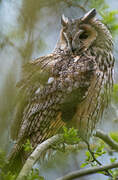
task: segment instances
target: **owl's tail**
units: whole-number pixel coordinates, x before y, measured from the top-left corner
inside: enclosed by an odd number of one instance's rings
[[[19,146],[18,144],[15,144],[11,152],[8,156],[8,163],[6,168],[14,174],[15,174],[19,173],[23,166],[29,154],[25,152],[23,146]]]

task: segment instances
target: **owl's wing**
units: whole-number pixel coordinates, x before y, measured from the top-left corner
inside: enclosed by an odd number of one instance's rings
[[[80,57],[79,56],[75,57],[71,56],[63,56],[59,62],[59,57],[54,57],[54,55],[49,57],[44,58],[44,61],[40,59],[34,62],[28,64],[24,69],[25,73],[23,80],[19,84],[19,104],[16,112],[15,122],[13,126],[15,130],[12,134],[12,138],[18,138],[19,140],[23,137],[28,138],[33,141],[33,145],[39,143],[45,139],[58,132],[58,131],[65,123],[67,124],[71,123],[71,121],[76,113],[78,104],[80,104],[86,97],[86,93],[91,84],[92,78],[94,75],[96,67],[95,66],[95,62],[93,58],[84,56]],[[46,84],[52,72],[52,67],[55,66],[53,69],[54,71],[52,77],[54,77],[54,81],[52,83]],[[55,65],[54,59],[58,60]]]
[[[10,133],[11,137],[13,140],[17,139],[21,125],[24,110],[31,98],[32,100],[33,96],[33,95],[37,88],[38,89],[39,89],[44,86],[45,83],[51,75],[51,69],[53,65],[53,54],[49,54],[51,55],[41,57],[24,65],[22,68],[22,76],[20,82],[17,83],[18,91],[16,103],[16,108],[14,113],[13,122],[12,124]],[[38,91],[37,92],[38,94]]]

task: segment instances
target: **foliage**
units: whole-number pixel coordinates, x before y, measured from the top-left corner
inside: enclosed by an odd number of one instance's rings
[[[108,4],[104,1],[106,0],[97,0],[99,1],[93,0],[89,0],[89,4],[90,2],[89,7],[91,8],[95,8],[98,10],[96,11],[102,12],[100,11],[104,11],[109,8]]]
[[[7,162],[6,161],[6,153],[4,151],[0,150],[0,170],[3,166],[4,168],[4,166]]]
[[[8,162],[6,158],[6,153],[4,151],[0,150],[0,180],[15,180],[16,176],[16,175],[13,174],[9,171],[5,172],[5,168],[4,170],[5,164],[6,166]]]
[[[97,0],[99,1],[93,0],[88,1],[90,2],[89,7],[92,8],[96,8],[98,12],[102,18],[102,22],[107,25],[111,32],[113,36],[117,35],[118,31],[118,19],[117,21],[118,10],[114,10],[110,11],[109,8],[109,7],[105,0]]]
[[[27,178],[25,179],[28,180],[44,180],[44,177],[40,176],[39,175],[39,170],[37,169],[32,169],[29,174]]]
[[[85,155],[86,157],[84,161],[81,165],[81,169],[82,168],[88,165],[89,166],[94,167],[99,165],[103,165],[97,160],[105,154],[107,154],[107,150],[104,142],[102,141],[96,141],[95,147],[94,145],[92,148],[92,150],[89,146],[87,151],[85,151]],[[67,129],[69,128],[64,127],[63,130],[63,140],[61,140],[58,144],[57,142],[57,147],[59,147],[59,143],[66,143],[69,145],[73,145],[79,143],[81,139],[78,136],[78,132],[76,129],[72,128]],[[13,174],[8,169],[8,173],[7,171],[6,173],[4,168],[6,163],[7,164],[8,163],[6,159],[6,156],[4,152],[2,151],[0,151],[0,179],[3,180],[15,180],[17,175]],[[39,174],[39,170],[37,169],[32,169],[26,179],[27,180],[44,180],[44,177],[40,176]],[[26,151],[28,152],[32,150],[32,147],[29,140],[28,139],[25,145],[23,145]],[[114,180],[118,175],[118,170],[117,168],[113,170],[110,170],[109,172],[112,176]],[[111,137],[118,142],[118,133],[110,133]],[[111,155],[113,156],[109,158],[109,160],[112,164],[113,163],[118,159],[115,157],[114,158],[114,154]],[[105,175],[106,175],[107,171],[105,173],[105,171],[103,172],[98,172]],[[57,150],[61,150],[62,152],[62,149],[57,148]],[[55,146],[56,148],[56,145]]]
[[[86,158],[84,163],[81,164],[81,168],[85,167],[87,165],[91,165],[93,168],[93,166],[97,166],[97,164],[95,160],[94,160],[92,155],[90,151],[86,151],[85,154]],[[93,153],[95,158],[97,158],[101,156],[102,156],[102,155],[107,153],[105,149],[105,147],[103,143],[101,144],[100,142],[99,145],[95,146],[97,147],[93,149]]]
[[[102,10],[100,13],[100,14],[102,17],[103,18],[102,22],[108,26],[114,36],[115,35],[118,33],[118,21],[116,15],[118,15],[118,10],[114,10],[116,11],[105,12],[105,14]]]
[[[118,169],[113,170],[115,171],[110,171],[112,172],[113,180],[117,180],[118,176]]]
[[[113,89],[112,98],[116,104],[117,102],[118,104],[118,84],[114,84]]]
[[[13,173],[6,169],[8,162],[6,157],[6,153],[4,151],[0,150],[0,180],[15,180],[17,176],[17,174],[13,174]],[[41,176],[39,176],[39,170],[37,169],[32,169],[28,176],[27,176],[26,180],[43,180],[45,179]],[[28,151],[32,149],[29,148],[29,141],[27,141],[27,145],[25,145],[25,147],[26,151],[30,152]]]
[[[109,133],[112,139],[118,143],[118,132],[111,132]]]
[[[107,151],[105,142],[102,142],[102,144],[100,140],[98,144],[96,147],[96,148],[93,149],[85,152],[85,157],[86,155],[85,163],[84,161],[81,165],[81,168],[83,168],[88,165],[89,166],[93,167],[96,166],[102,165],[100,161],[99,162],[98,158],[99,160],[101,155],[103,158],[103,155],[108,153]],[[103,174],[108,176],[107,172],[108,173],[113,177],[111,178],[114,180],[116,180],[118,177],[118,168],[116,168],[112,170],[99,172],[101,174]],[[109,160],[111,164],[116,162],[117,158],[113,156],[115,155],[113,154],[110,155],[114,157],[109,157]],[[108,180],[112,179],[110,178],[112,177],[108,178]]]
[[[1,180],[15,180],[16,179],[16,175],[13,175],[9,170],[7,173],[1,172],[0,177]]]
[[[63,138],[65,143],[69,144],[73,145],[71,144],[76,144],[80,142],[80,138],[78,136],[78,130],[73,128],[73,127],[68,129],[67,127],[63,127],[64,135],[63,133]]]
[[[23,144],[23,145],[25,152],[30,152],[34,149],[33,148],[31,144],[29,139],[28,138],[25,144]]]

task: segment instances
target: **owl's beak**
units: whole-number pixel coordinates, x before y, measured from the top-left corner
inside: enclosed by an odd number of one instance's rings
[[[97,13],[95,8],[92,9],[84,15],[84,17],[80,20],[83,22],[87,22],[96,16]]]
[[[81,29],[75,34],[75,35],[72,41],[72,49],[73,53],[77,48],[78,50],[78,47],[79,43],[78,45],[79,40],[78,39],[80,35],[85,31]]]

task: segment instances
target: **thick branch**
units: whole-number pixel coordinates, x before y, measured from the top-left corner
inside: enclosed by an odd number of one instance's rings
[[[40,144],[39,144],[29,157],[24,165],[17,178],[17,180],[25,180],[26,177],[32,168],[36,161],[40,158],[41,154],[45,151],[53,144],[60,141],[63,137],[63,135],[56,135],[54,136]],[[99,172],[99,171],[103,171],[114,168],[118,167],[118,163],[114,163],[106,166],[102,166],[93,168],[84,169],[77,171],[72,172],[65,176],[57,179],[58,180],[67,180],[72,179],[78,177],[87,175]],[[117,151],[118,151],[118,144],[113,141],[108,135],[100,131],[97,131],[95,135],[95,136],[100,138],[101,139],[106,143],[113,149]]]
[[[39,158],[41,154],[45,151],[53,144],[61,140],[63,136],[61,135],[56,135],[52,137],[43,142],[44,143],[39,144],[29,157],[23,167],[18,176],[16,180],[25,180],[26,178],[26,177],[32,168],[35,163]]]
[[[115,140],[114,142],[110,136],[99,130],[97,130],[94,136],[99,137],[101,139],[113,149],[116,151],[118,151],[118,143],[115,142]]]
[[[103,166],[97,167],[88,168],[75,171],[71,172],[73,173],[68,173],[68,174],[62,177],[55,179],[58,180],[72,180],[72,179],[88,175],[98,173],[96,172],[105,171],[110,169],[117,168],[118,166],[118,162],[115,163]]]

